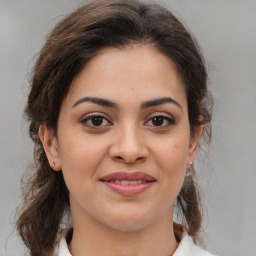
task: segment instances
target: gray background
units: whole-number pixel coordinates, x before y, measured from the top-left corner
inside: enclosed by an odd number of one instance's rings
[[[256,129],[256,4],[255,0],[168,0],[160,2],[174,10],[180,16],[197,38],[202,48],[206,58],[210,76],[209,80],[211,89],[215,98],[214,118],[213,122],[214,134],[209,157],[201,157],[199,169],[205,194],[204,199],[207,212],[205,220],[205,235],[207,249],[213,253],[223,256],[233,256],[256,255]],[[59,0],[0,0],[0,143],[0,161],[1,165],[0,184],[1,191],[0,196],[0,256],[7,255],[24,255],[24,249],[21,243],[13,231],[14,225],[15,210],[21,199],[20,180],[32,158],[32,145],[27,136],[27,127],[23,119],[23,112],[28,84],[27,79],[34,61],[34,57],[39,50],[49,29],[65,14],[72,10],[83,1]]]

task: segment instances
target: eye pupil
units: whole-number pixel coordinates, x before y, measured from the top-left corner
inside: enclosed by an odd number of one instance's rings
[[[157,126],[161,126],[162,125],[164,120],[163,121],[163,117],[157,116],[159,117],[153,117],[152,121],[153,125]]]
[[[97,116],[95,118],[94,116],[91,120],[91,121],[94,126],[98,126],[102,125],[103,121],[103,117]]]

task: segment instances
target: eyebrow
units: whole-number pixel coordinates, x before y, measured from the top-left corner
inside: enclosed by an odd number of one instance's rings
[[[181,109],[182,113],[183,111],[182,106],[175,100],[169,97],[163,97],[159,98],[151,100],[144,102],[141,106],[142,109],[150,107],[152,107],[160,105],[167,103],[171,103],[174,104]]]
[[[75,104],[74,102],[73,107],[75,107],[80,104],[85,102],[89,102],[100,105],[101,106],[113,108],[118,109],[118,104],[115,103],[106,99],[94,97],[86,97],[79,99]],[[166,103],[170,103],[174,104],[181,109],[182,113],[183,111],[182,106],[175,100],[169,97],[162,97],[160,98],[159,98],[143,102],[141,105],[141,109],[143,109],[147,108],[161,105]]]
[[[86,97],[79,99],[75,104],[74,102],[73,107],[75,107],[80,104],[84,102],[89,102],[97,104],[101,106],[109,107],[118,109],[118,105],[115,103],[108,100],[102,98],[90,97]]]

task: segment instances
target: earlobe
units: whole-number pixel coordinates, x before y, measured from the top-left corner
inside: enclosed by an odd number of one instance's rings
[[[44,148],[44,150],[48,159],[49,164],[52,169],[56,171],[62,170],[61,169],[61,165],[59,153],[59,150],[56,136],[53,130],[48,128],[45,123],[41,125],[38,132],[39,137]]]
[[[195,132],[193,137],[191,139],[189,147],[189,157],[190,161],[194,161],[195,160],[199,145],[200,140],[202,135],[203,130],[203,126],[201,125],[200,125],[195,128]]]

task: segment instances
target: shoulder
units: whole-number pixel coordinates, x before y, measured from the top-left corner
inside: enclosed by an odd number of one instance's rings
[[[174,256],[214,256],[214,255],[207,252],[198,246],[196,246],[193,242],[192,238],[190,236],[186,235],[184,235],[178,247],[173,255]]]

